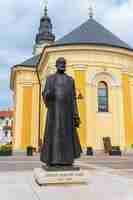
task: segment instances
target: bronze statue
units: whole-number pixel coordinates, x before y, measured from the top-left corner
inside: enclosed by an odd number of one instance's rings
[[[72,166],[75,158],[79,158],[82,151],[77,132],[77,128],[78,128],[80,124],[80,120],[76,101],[75,84],[73,78],[65,74],[66,62],[65,58],[59,58],[56,62],[57,71],[55,74],[51,75],[46,79],[46,83],[45,88],[42,94],[43,96],[44,102],[48,110],[47,111],[46,128],[45,126],[44,142],[41,149],[41,153],[40,158],[42,162],[46,163],[47,166]]]

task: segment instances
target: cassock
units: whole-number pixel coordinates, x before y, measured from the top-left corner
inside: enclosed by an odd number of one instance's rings
[[[47,108],[46,127],[45,126],[44,141],[41,150],[40,158],[42,162],[46,163],[48,165],[69,165],[73,164],[74,159],[79,158],[82,151],[78,136],[77,129],[75,125],[75,119],[79,119],[79,115],[77,107],[75,89],[75,84],[73,78],[64,73],[62,74],[61,74],[57,72],[54,74],[49,76],[46,80],[45,88],[42,94],[43,96],[44,102]]]

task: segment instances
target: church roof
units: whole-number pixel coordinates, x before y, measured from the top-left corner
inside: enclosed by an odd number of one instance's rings
[[[105,45],[114,47],[123,48],[131,50],[133,50],[131,46],[130,46],[125,42],[120,39],[115,35],[108,30],[102,25],[92,18],[91,18],[86,21],[86,22],[82,24],[71,32],[66,35],[60,39],[54,42],[51,46],[59,46],[68,45],[88,44],[101,45]],[[28,59],[19,65],[26,67],[32,67],[30,68],[36,67],[37,63],[39,62],[40,56],[39,54]]]
[[[86,21],[86,22],[82,24],[71,32],[66,35],[54,43],[56,45],[60,45],[77,44],[89,44],[104,45],[108,45],[108,46],[124,48],[128,49],[132,49],[131,47],[108,30],[102,25],[96,21],[92,18],[91,18]]]
[[[41,55],[37,55],[35,56],[34,56],[26,60],[22,63],[19,65],[26,67],[36,67],[37,63],[39,62],[40,56]]]

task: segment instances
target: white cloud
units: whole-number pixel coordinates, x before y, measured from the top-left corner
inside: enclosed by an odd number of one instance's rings
[[[129,4],[129,2],[126,2],[121,5],[122,6],[117,7],[113,6],[110,10],[111,11],[107,12],[103,19],[103,22],[105,26],[109,27],[111,31],[115,33],[122,39],[126,41],[131,45],[133,46],[132,28],[133,26],[133,11],[132,13],[133,7],[133,3]]]

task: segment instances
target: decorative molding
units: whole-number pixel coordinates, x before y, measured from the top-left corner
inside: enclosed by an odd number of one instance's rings
[[[131,70],[127,67],[123,67],[122,72],[122,73],[126,74],[130,74],[131,72]]]
[[[89,76],[88,84],[92,86],[96,86],[95,87],[97,86],[97,82],[99,81],[99,78],[104,81],[104,80],[110,83],[111,86],[116,87],[120,87],[121,85],[120,79],[119,81],[112,73],[112,72],[105,70],[107,71],[101,70],[103,71],[98,70],[100,71],[94,72]]]
[[[79,70],[85,70],[86,69],[86,65],[82,64],[75,64],[77,65],[73,64],[75,65],[68,65],[69,68],[69,66],[74,67],[75,71],[76,69]]]
[[[29,84],[33,86],[34,85],[39,85],[39,83],[34,81],[33,82],[29,81],[17,81],[16,84],[21,85],[28,85],[26,84],[30,85]]]
[[[31,86],[33,86],[32,83],[28,82],[24,82],[26,83],[23,83],[23,88],[29,86],[33,87]]]
[[[113,48],[112,51],[108,51],[108,47],[107,49],[101,48],[92,48],[92,49],[88,47],[88,48],[84,46],[84,49],[79,49],[77,52],[77,49],[69,49],[69,51],[63,51],[63,48],[61,52],[62,54],[62,56],[64,56],[68,62],[68,66],[72,65],[75,66],[83,66],[93,64],[93,65],[97,64],[96,65],[100,64],[101,65],[103,64],[108,66],[109,65],[116,66],[114,67],[123,69],[125,65],[126,66],[130,69],[133,68],[133,58],[130,54],[126,54],[126,52],[124,50],[122,54],[120,51],[115,51],[118,50]],[[54,66],[57,56],[54,56],[55,52],[56,54],[60,54],[60,50],[59,52],[57,48],[57,51],[53,52],[49,52],[50,54],[49,53],[50,60],[49,65]],[[123,53],[125,52],[125,54]]]

